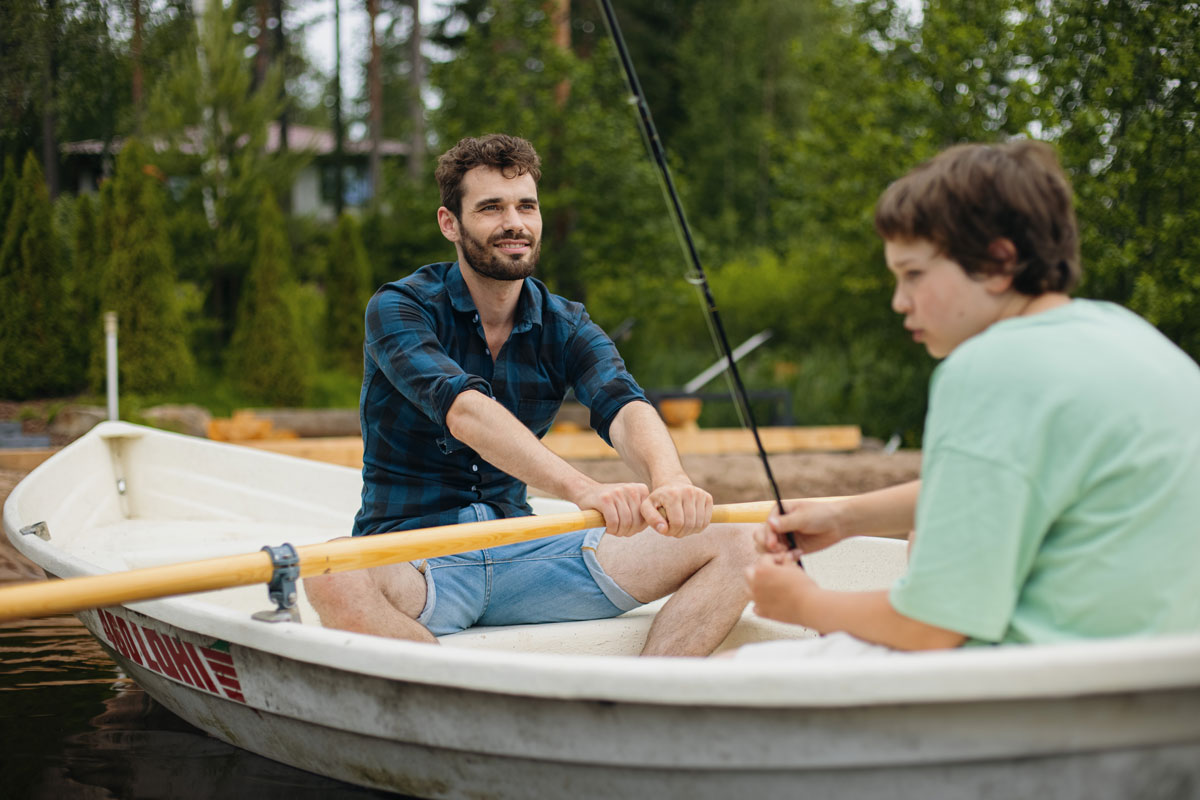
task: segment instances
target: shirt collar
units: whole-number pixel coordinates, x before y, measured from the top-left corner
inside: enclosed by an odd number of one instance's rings
[[[542,297],[533,280],[527,277],[523,282],[515,317],[513,333],[528,331],[533,325],[542,325]],[[461,273],[461,265],[455,261],[445,278],[445,284],[452,307],[458,312],[475,313],[477,308]]]

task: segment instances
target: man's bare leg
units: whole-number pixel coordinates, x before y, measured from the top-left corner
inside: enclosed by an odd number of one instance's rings
[[[756,555],[751,536],[752,526],[734,525],[713,525],[702,533],[680,539],[667,538],[649,529],[629,538],[602,537],[596,556],[604,570],[622,588],[640,602],[649,602],[674,592],[673,596],[658,613],[651,628],[641,655],[705,656],[711,654],[737,622],[749,599],[744,572]]]
[[[410,564],[400,563],[360,570],[308,577],[304,579],[304,588],[310,602],[319,615],[323,626],[362,633],[423,642],[436,643],[436,638],[416,620],[425,605],[425,577]]]

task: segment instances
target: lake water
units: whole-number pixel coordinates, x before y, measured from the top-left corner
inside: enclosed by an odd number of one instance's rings
[[[66,798],[137,800],[168,800],[172,798],[205,798],[269,800],[304,800],[320,798],[388,798],[398,800],[404,796],[364,789],[302,771],[255,755],[210,737],[160,706],[120,671],[100,646],[72,616],[0,624],[0,798],[7,800],[59,800]]]

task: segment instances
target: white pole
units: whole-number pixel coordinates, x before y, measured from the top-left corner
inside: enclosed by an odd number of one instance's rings
[[[118,410],[118,382],[117,359],[117,312],[105,312],[103,316],[106,342],[106,373],[107,407],[108,419],[114,421],[119,419]]]

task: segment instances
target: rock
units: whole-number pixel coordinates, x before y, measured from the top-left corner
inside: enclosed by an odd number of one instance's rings
[[[192,404],[165,404],[143,410],[140,416],[155,427],[204,438],[207,434],[208,426],[213,417],[205,408]]]
[[[55,414],[48,427],[49,433],[55,436],[61,436],[71,440],[81,436],[97,424],[107,418],[107,410],[99,406],[67,405]]]

